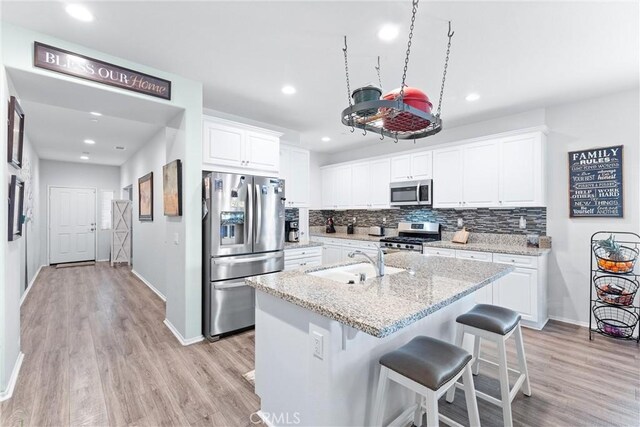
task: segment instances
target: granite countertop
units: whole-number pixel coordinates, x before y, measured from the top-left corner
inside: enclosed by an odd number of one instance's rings
[[[319,242],[311,241],[307,241],[309,242],[285,242],[284,246],[284,250],[291,249],[298,249],[314,247],[319,247],[323,246],[323,243]]]
[[[439,257],[426,257],[420,254],[404,252],[387,255],[385,265],[408,270],[402,272],[369,279],[363,284],[346,284],[307,274],[312,272],[340,266],[361,263],[361,260],[304,270],[300,269],[247,278],[246,283],[254,288],[315,312],[376,337],[385,337],[419,320],[503,276],[513,270],[512,266],[485,262]]]
[[[330,238],[343,239],[355,240],[364,241],[378,242],[385,236],[371,236],[367,234],[350,234],[335,232],[337,233],[323,233],[311,232],[310,234],[311,238],[316,237]]]
[[[513,245],[501,243],[473,243],[461,244],[443,240],[423,244],[423,247],[428,247],[449,249],[462,250],[497,253],[531,256],[541,256],[550,252],[550,249],[529,247],[522,245]]]

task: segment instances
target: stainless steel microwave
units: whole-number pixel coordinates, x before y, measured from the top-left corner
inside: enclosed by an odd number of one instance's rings
[[[423,180],[419,181],[397,182],[390,184],[390,206],[398,206],[421,205],[428,206],[432,205],[432,180]]]

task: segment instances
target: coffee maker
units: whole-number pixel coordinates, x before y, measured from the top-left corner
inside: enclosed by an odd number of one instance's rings
[[[285,220],[285,242],[299,242],[299,222],[296,220]]]

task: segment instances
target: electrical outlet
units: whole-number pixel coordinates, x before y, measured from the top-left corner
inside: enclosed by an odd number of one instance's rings
[[[323,340],[324,336],[318,332],[313,331],[315,332],[312,332],[313,346],[313,356],[314,356],[322,360],[323,360]]]

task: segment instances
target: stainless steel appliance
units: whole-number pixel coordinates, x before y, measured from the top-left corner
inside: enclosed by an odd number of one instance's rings
[[[390,183],[390,206],[398,206],[419,205],[428,206],[432,205],[432,180],[420,180],[422,181],[395,182]]]
[[[370,225],[368,234],[371,236],[376,236],[383,237],[385,232],[385,230],[384,226],[371,226]]]
[[[422,223],[414,223],[402,222],[398,224],[398,236],[386,237],[380,240],[380,246],[390,248],[409,251],[422,252],[424,242],[437,241],[441,240],[441,227],[439,223],[424,222]]]
[[[299,223],[297,220],[293,221],[287,220],[285,223],[285,240],[288,242],[299,242]]]
[[[284,270],[284,223],[285,201],[284,181],[277,178],[214,172],[204,172],[203,177],[203,291],[204,298],[203,333],[208,340],[215,340],[224,334],[255,325],[254,289],[245,284],[244,278]]]

